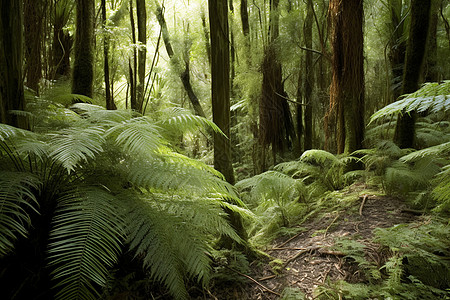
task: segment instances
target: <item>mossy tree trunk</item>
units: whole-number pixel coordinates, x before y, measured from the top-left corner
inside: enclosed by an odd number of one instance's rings
[[[423,65],[426,49],[427,40],[430,17],[431,1],[413,0],[411,2],[411,16],[409,37],[407,43],[405,63],[403,75],[402,94],[412,93],[419,88],[420,81],[422,74]],[[394,139],[395,143],[401,148],[411,148],[414,146],[415,124],[416,115],[413,111],[412,113],[399,116],[396,127]]]
[[[211,60],[212,102],[213,120],[226,136],[214,132],[214,167],[223,174],[226,180],[231,184],[235,183],[234,171],[232,165],[230,134],[230,62],[229,39],[228,14],[227,0],[208,0],[211,43]],[[226,208],[225,210],[231,224],[242,239],[247,240],[246,233],[239,215]],[[222,238],[223,247],[232,248],[232,241],[228,238]]]
[[[334,0],[330,0],[329,12],[331,20],[332,40],[331,38],[332,52],[332,68],[333,72],[332,79],[332,84],[330,90],[330,111],[336,116],[335,121],[337,125],[337,152],[349,154],[362,147],[364,132],[364,75],[363,64],[364,60],[363,55],[363,0],[350,0],[346,1]]]
[[[72,93],[84,95],[92,98],[93,93],[94,59],[93,55],[94,39],[94,12],[95,0],[77,0],[76,5],[76,22],[75,45],[75,51],[72,82]]]
[[[52,79],[58,79],[62,77],[70,77],[70,57],[72,50],[73,38],[68,31],[64,29],[69,19],[75,3],[64,1],[58,1],[54,6],[51,13],[52,15],[53,36],[52,45],[52,62],[51,75]]]
[[[261,145],[263,149],[261,158],[262,162],[262,170],[266,170],[265,157],[265,149],[271,146],[272,148],[273,164],[276,164],[276,154],[281,154],[291,145],[293,133],[293,127],[292,116],[286,99],[287,95],[284,89],[282,77],[282,66],[277,57],[276,48],[276,43],[279,36],[279,21],[280,13],[278,8],[279,0],[273,0],[270,7],[269,28],[268,36],[269,38],[267,47],[264,50],[264,56],[261,68],[263,73],[262,90],[261,98],[259,104],[259,136]]]
[[[22,128],[27,128],[27,123],[25,118],[10,113],[11,110],[24,110],[25,105],[22,66],[23,64],[23,5],[22,0],[2,0],[0,6],[0,122]]]

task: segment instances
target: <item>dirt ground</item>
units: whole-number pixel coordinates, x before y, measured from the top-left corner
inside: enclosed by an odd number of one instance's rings
[[[352,283],[364,281],[364,275],[358,269],[357,265],[344,258],[344,254],[332,249],[334,242],[339,239],[350,238],[364,244],[366,254],[369,258],[383,265],[382,249],[371,241],[374,229],[391,227],[396,224],[412,222],[419,217],[407,211],[405,205],[398,199],[392,197],[369,195],[360,196],[358,211],[355,215],[355,210],[337,212],[326,215],[320,219],[312,220],[302,225],[306,230],[288,239],[275,241],[266,252],[275,259],[282,260],[276,267],[268,262],[264,264],[252,265],[252,274],[248,275],[236,273],[236,276],[245,277],[245,285],[232,285],[211,290],[209,294],[203,299],[214,299],[218,300],[233,299],[243,299],[266,300],[279,299],[285,288],[296,288],[305,293],[307,299],[314,299],[314,290],[328,281],[345,280]]]

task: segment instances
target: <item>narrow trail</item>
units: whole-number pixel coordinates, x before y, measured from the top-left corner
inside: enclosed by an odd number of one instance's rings
[[[336,240],[349,239],[355,240],[365,245],[364,251],[368,259],[376,262],[380,267],[384,264],[385,256],[380,246],[371,242],[374,228],[387,228],[402,223],[410,223],[419,218],[407,210],[405,206],[399,199],[387,196],[363,195],[358,194],[358,186],[353,192],[355,197],[359,197],[357,213],[355,207],[342,211],[327,214],[320,219],[311,220],[301,225],[305,230],[293,237],[277,240],[266,252],[275,259],[279,260],[280,264],[266,264],[252,266],[253,273],[247,278],[248,284],[241,287],[230,287],[214,295],[213,299],[249,299],[254,300],[271,299],[279,299],[285,288],[297,288],[306,295],[306,299],[314,299],[314,291],[317,286],[326,284],[330,281],[344,280],[351,283],[365,282],[364,276],[356,264],[345,258],[343,253],[332,249]],[[238,277],[244,274],[237,274]]]

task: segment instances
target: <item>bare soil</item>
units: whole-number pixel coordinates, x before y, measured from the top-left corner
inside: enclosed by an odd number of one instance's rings
[[[343,253],[333,249],[334,241],[346,238],[350,238],[364,244],[367,257],[381,266],[386,259],[384,251],[380,246],[371,242],[374,228],[388,228],[396,224],[412,222],[419,217],[408,211],[402,201],[394,197],[370,195],[358,196],[358,186],[352,191],[359,199],[357,212],[355,215],[355,208],[328,214],[319,219],[315,219],[300,225],[307,230],[290,238],[276,240],[266,251],[272,258],[266,262],[252,263],[252,274],[246,275],[236,272],[236,276],[244,278],[246,283],[239,285],[233,284],[213,288],[203,299],[215,299],[219,300],[232,299],[247,299],[264,300],[280,299],[284,288],[296,288],[300,290],[306,295],[306,299],[314,299],[314,290],[320,285],[324,285],[329,281],[344,280],[352,283],[365,281],[364,276],[356,264],[345,258]],[[280,259],[280,264],[273,264],[273,259]],[[360,206],[364,200],[364,206]]]

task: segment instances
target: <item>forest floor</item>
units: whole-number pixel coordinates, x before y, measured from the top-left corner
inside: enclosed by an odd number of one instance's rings
[[[230,299],[250,299],[254,300],[273,299],[280,299],[284,290],[288,289],[293,293],[300,291],[305,294],[305,299],[313,299],[318,296],[316,288],[338,280],[344,280],[351,283],[365,282],[364,274],[359,269],[357,264],[350,259],[345,258],[345,254],[332,248],[336,241],[346,239],[352,239],[364,244],[366,256],[381,266],[385,263],[387,254],[384,249],[372,241],[374,229],[391,227],[396,224],[413,222],[420,218],[407,209],[405,205],[400,199],[393,197],[374,195],[366,193],[365,186],[355,185],[345,192],[349,196],[355,196],[358,200],[355,205],[344,210],[327,213],[319,218],[313,218],[300,226],[305,229],[293,237],[276,240],[264,251],[272,257],[265,262],[253,263],[251,274],[247,275],[236,272],[237,277],[242,276],[245,283],[240,285],[232,284],[214,288],[206,298],[219,300]],[[297,299],[292,296],[283,299]]]

